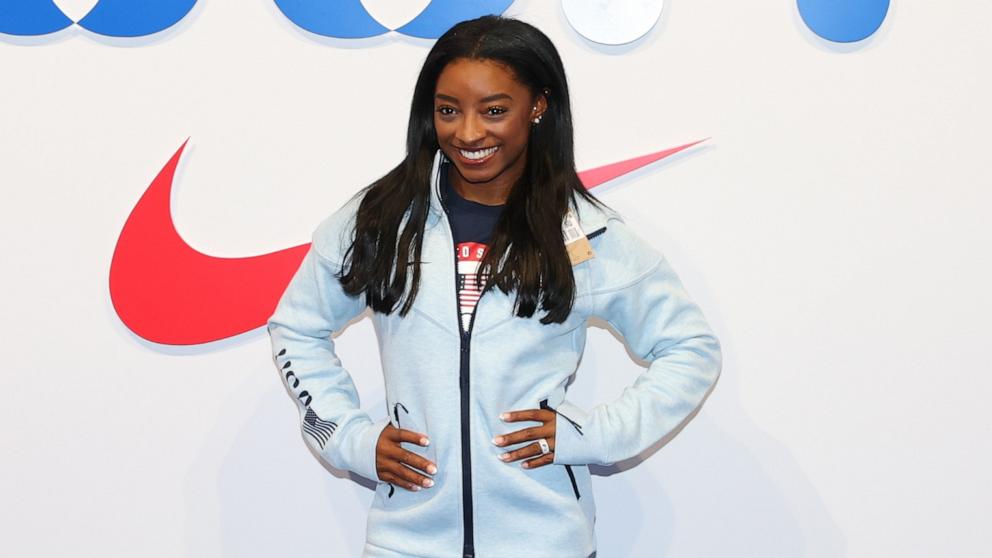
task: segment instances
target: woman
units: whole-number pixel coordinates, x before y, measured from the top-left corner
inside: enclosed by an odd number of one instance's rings
[[[389,173],[360,192],[316,228],[311,247],[268,323],[276,363],[299,407],[304,438],[328,463],[379,482],[368,517],[364,557],[524,556],[585,557],[595,552],[595,508],[587,464],[609,464],[638,454],[679,427],[700,406],[717,379],[721,366],[720,344],[663,256],[629,229],[621,217],[586,192],[575,172],[569,95],[561,60],[551,41],[533,26],[510,18],[487,16],[455,25],[434,44],[420,72],[412,100],[405,159]],[[588,317],[607,319],[635,354],[652,363],[617,400],[585,410],[566,399],[566,386],[582,354]],[[328,336],[370,307],[380,346],[388,416],[375,420],[359,408],[359,397]]]

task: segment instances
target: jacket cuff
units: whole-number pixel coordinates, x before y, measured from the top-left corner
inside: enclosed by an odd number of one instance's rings
[[[328,462],[337,467],[354,472],[368,479],[378,482],[384,482],[378,476],[376,466],[376,447],[380,434],[390,422],[388,415],[376,421],[358,421],[346,432],[337,434],[346,434],[339,441],[337,448],[337,455],[327,455]]]
[[[606,447],[593,429],[589,428],[591,413],[565,399],[555,408],[556,414],[555,446],[553,463],[558,464],[581,465],[596,464],[607,465],[612,464],[606,462]]]

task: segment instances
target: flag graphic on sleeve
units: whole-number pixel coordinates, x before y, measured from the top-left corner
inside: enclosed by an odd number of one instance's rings
[[[336,428],[337,424],[332,421],[327,421],[320,418],[312,409],[308,408],[302,426],[303,430],[317,441],[322,450]]]

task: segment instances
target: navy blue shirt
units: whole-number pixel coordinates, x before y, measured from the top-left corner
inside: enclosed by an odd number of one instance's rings
[[[464,333],[470,331],[473,319],[475,306],[485,286],[485,282],[477,284],[475,274],[488,246],[497,221],[505,205],[491,206],[464,199],[453,188],[448,178],[448,172],[458,172],[451,168],[451,163],[443,163],[440,169],[442,200],[447,212],[454,239],[457,267],[460,322]]]
[[[440,170],[441,188],[443,202],[448,212],[456,246],[463,242],[474,242],[488,245],[491,239],[492,232],[505,204],[493,206],[478,203],[461,197],[451,185],[448,172],[458,172],[451,168],[451,163],[443,163]]]

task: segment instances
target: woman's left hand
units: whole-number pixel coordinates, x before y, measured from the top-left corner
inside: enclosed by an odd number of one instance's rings
[[[521,464],[523,468],[533,468],[553,463],[554,456],[556,425],[556,413],[548,409],[529,409],[502,413],[501,418],[506,422],[529,421],[542,422],[541,426],[531,427],[501,435],[497,435],[493,440],[494,444],[501,447],[528,441],[534,442],[523,447],[500,455],[501,460],[508,463],[525,458],[531,458]],[[545,455],[541,455],[541,446],[535,441],[545,437],[551,451]]]

